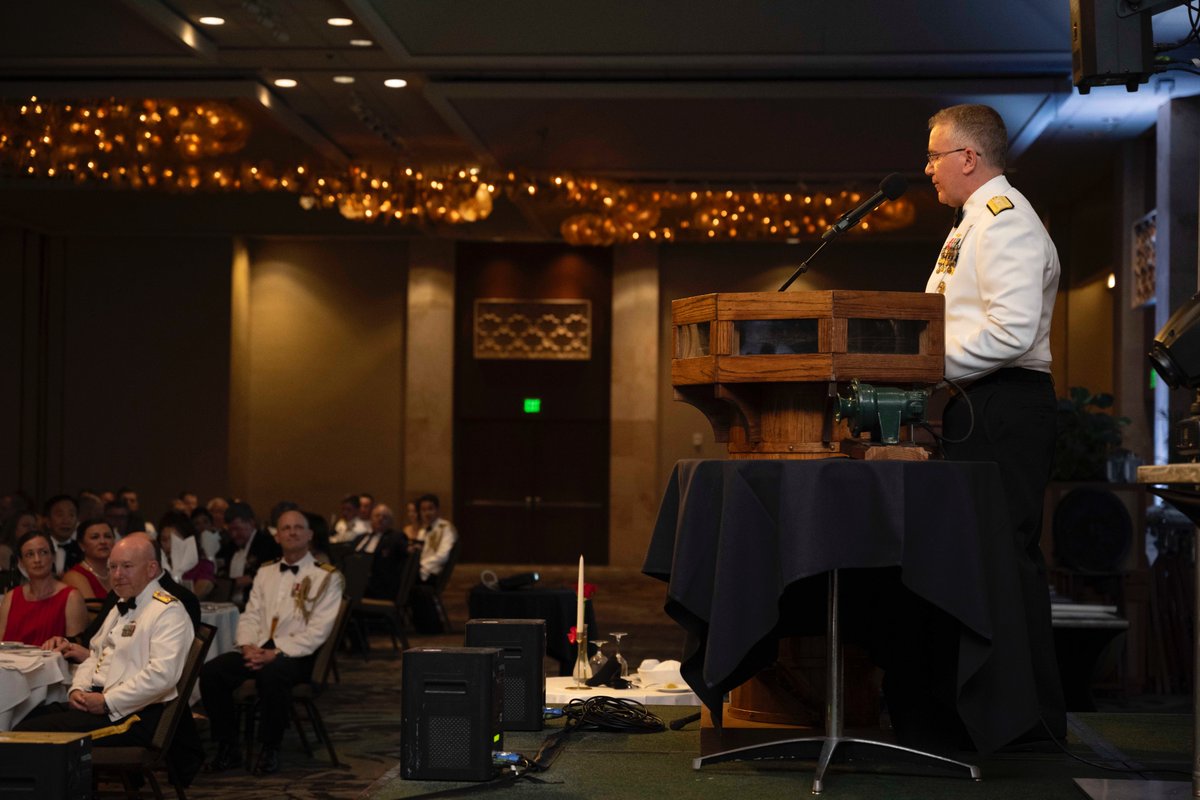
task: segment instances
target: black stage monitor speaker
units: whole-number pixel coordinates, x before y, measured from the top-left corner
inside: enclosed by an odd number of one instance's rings
[[[1147,82],[1153,69],[1154,48],[1150,13],[1120,14],[1118,0],[1070,0],[1070,8],[1073,81],[1081,94],[1087,94],[1092,86],[1109,85],[1124,85],[1128,91],[1136,91],[1138,85]]]
[[[545,678],[544,661],[546,633],[544,620],[514,619],[475,619],[467,622],[465,645],[477,647],[493,647],[501,649],[504,666],[503,713],[502,728],[507,731],[538,731],[543,729],[543,711],[545,704]]]
[[[0,798],[28,798],[32,800],[87,800],[91,797],[92,769],[91,740],[86,734],[50,732],[10,732],[0,734]]]
[[[464,647],[460,648],[416,648],[405,651],[402,662],[402,687],[401,774],[403,779],[486,781],[495,775],[491,752],[503,749],[501,714],[504,663],[499,649],[492,647]]]

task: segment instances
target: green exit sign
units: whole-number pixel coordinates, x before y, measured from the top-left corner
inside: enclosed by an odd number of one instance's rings
[[[523,403],[523,409],[525,414],[538,414],[541,410],[541,398],[524,398]]]

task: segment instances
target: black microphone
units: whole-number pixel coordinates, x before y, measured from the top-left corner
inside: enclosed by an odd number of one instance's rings
[[[903,195],[907,188],[907,182],[905,178],[897,173],[892,173],[883,179],[877,192],[861,204],[841,217],[828,229],[821,236],[822,240],[829,240],[840,235],[856,225],[866,216],[887,200],[894,200]]]

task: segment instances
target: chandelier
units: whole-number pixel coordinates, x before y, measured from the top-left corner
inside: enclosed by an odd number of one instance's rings
[[[18,105],[0,105],[0,174],[15,177],[104,184],[133,190],[196,191],[285,191],[295,194],[305,210],[333,209],[349,220],[419,226],[466,225],[487,219],[500,196],[561,220],[559,232],[568,244],[601,246],[638,241],[725,241],[784,240],[816,236],[862,200],[865,190],[855,187],[808,189],[801,185],[778,188],[717,187],[713,185],[649,184],[564,173],[490,170],[474,166],[358,165],[298,164],[284,166],[238,157],[250,137],[250,124],[235,107],[222,102],[151,99],[51,103],[32,98]],[[861,234],[899,229],[913,223],[916,211],[910,200],[902,198],[885,204],[854,230]]]

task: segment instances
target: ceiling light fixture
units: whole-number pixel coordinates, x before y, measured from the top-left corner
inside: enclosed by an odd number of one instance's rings
[[[336,75],[332,77],[332,81],[337,84],[346,85],[355,83],[355,77],[348,75]]]
[[[354,21],[350,18],[338,17],[331,17],[326,20],[327,24],[334,27],[347,27],[353,25]]]
[[[279,88],[293,88],[298,85],[298,81],[291,78],[278,78],[273,81],[274,85]]]
[[[405,88],[408,84],[407,80],[399,78],[393,78],[384,80],[384,85],[389,88]]]
[[[284,191],[296,194],[303,209],[335,209],[350,220],[395,222],[423,226],[467,224],[488,218],[498,197],[555,211],[563,219],[558,232],[568,244],[601,246],[634,241],[793,241],[815,239],[833,220],[857,206],[868,189],[784,187],[774,188],[653,185],[562,173],[488,170],[477,166],[424,168],[399,162],[390,165],[270,164],[239,156],[250,135],[250,124],[230,105],[213,101],[109,100],[85,103],[50,103],[32,98],[18,105],[0,103],[0,174],[82,184],[91,182],[131,189],[190,191]],[[856,227],[855,236],[869,236],[910,226],[917,216],[913,202],[904,197],[881,206],[869,224]],[[380,128],[379,134],[392,141],[390,132]]]
[[[357,38],[349,40],[349,45],[356,47],[371,47],[375,44],[372,40],[363,38]]]
[[[225,19],[218,16],[203,16],[198,18],[198,22],[203,25],[210,26],[219,26],[225,24]]]

